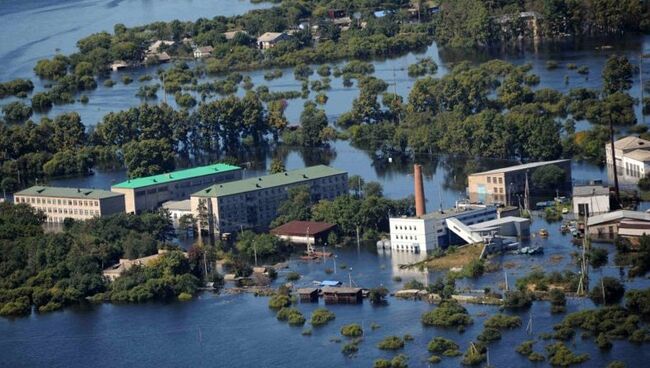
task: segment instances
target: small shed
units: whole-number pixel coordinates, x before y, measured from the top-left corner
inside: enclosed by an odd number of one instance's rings
[[[297,291],[300,301],[303,302],[317,303],[318,301],[319,295],[319,291],[321,291],[317,288],[301,288],[297,290]]]
[[[321,243],[326,241],[328,234],[334,229],[336,225],[324,222],[304,221],[292,221],[288,223],[271,230],[270,233],[284,240],[294,243],[307,244],[307,243],[314,244]]]
[[[361,288],[343,287],[326,287],[322,289],[324,299],[326,304],[357,304],[361,303],[363,297]]]

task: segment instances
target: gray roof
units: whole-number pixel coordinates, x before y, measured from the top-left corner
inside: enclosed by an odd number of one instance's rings
[[[103,199],[124,196],[124,194],[103,190],[79,188],[53,187],[43,186],[32,186],[32,187],[25,189],[14,194],[16,196],[50,197],[62,198],[85,199]]]
[[[168,201],[163,203],[162,206],[163,208],[171,210],[189,211],[191,210],[191,206],[190,201],[188,198],[187,200],[175,201]]]
[[[599,186],[574,186],[573,189],[573,197],[579,197],[600,196],[608,196],[610,192],[609,187]]]
[[[530,223],[530,220],[526,218],[510,216],[506,216],[508,217],[504,217],[475,224],[468,226],[474,230],[478,230],[487,228],[500,225],[514,222],[519,223]]]
[[[536,162],[518,165],[506,167],[505,168],[497,169],[476,173],[471,174],[468,176],[479,176],[491,174],[497,174],[516,171],[526,170],[548,165],[569,162],[569,159],[561,159],[559,160]]]
[[[455,207],[443,210],[444,211],[437,211],[431,212],[419,217],[412,216],[407,218],[406,216],[400,218],[407,219],[415,220],[420,219],[426,219],[443,220],[449,218],[454,217],[460,214],[476,212],[485,211],[489,209],[496,213],[496,207],[491,205],[486,205],[476,208],[461,208]],[[401,219],[398,217],[391,217],[394,219]]]
[[[630,219],[643,221],[650,222],[650,213],[642,212],[639,211],[623,210],[616,211],[594,216],[588,218],[588,225],[591,226],[614,221],[619,221],[625,219]]]

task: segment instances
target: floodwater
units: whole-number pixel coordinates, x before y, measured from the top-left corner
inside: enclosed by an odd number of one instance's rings
[[[187,367],[192,366],[241,367],[369,367],[374,359],[394,356],[376,348],[377,341],[389,335],[410,334],[415,338],[401,351],[410,357],[410,367],[427,366],[426,344],[433,336],[444,336],[456,340],[464,351],[481,331],[484,317],[498,311],[496,307],[467,305],[476,322],[463,333],[452,330],[422,327],[419,315],[433,307],[424,302],[402,301],[390,297],[388,306],[375,307],[369,304],[328,306],[338,317],[328,325],[314,330],[311,336],[301,336],[301,328],[290,327],[278,321],[267,307],[267,299],[246,294],[238,295],[204,293],[190,302],[165,304],[80,306],[53,313],[14,319],[0,319],[0,367],[120,367],[141,366]],[[0,62],[0,80],[4,81],[19,77],[35,78],[30,70],[38,59],[52,56],[58,49],[64,53],[73,52],[76,40],[93,32],[112,29],[113,24],[121,22],[129,26],[160,20],[191,20],[203,16],[236,14],[269,4],[253,5],[244,1],[169,0],[55,1],[5,1],[0,1]],[[423,53],[411,53],[399,58],[375,62],[376,76],[392,83],[390,89],[406,96],[414,80],[406,75],[406,67],[421,57],[432,57],[440,66],[438,76],[446,73],[455,61],[467,59],[478,62],[498,57],[518,64],[532,63],[534,72],[542,77],[538,88],[549,87],[564,91],[574,87],[598,87],[603,64],[610,52],[624,53],[637,63],[639,54],[649,52],[650,38],[633,36],[622,40],[598,40],[580,44],[568,43],[530,47],[524,52],[502,52],[454,55],[440,50],[434,44]],[[402,287],[393,277],[434,281],[442,272],[431,271],[427,274],[414,270],[401,270],[398,265],[417,261],[421,256],[399,253],[378,253],[372,246],[336,250],[336,267],[333,258],[324,263],[308,263],[293,259],[289,268],[303,274],[298,285],[310,285],[313,280],[335,279],[368,287],[383,285],[394,291]],[[324,150],[285,150],[282,155],[289,169],[324,163],[381,183],[388,198],[402,198],[412,193],[411,162],[376,158],[340,140]],[[559,223],[549,224],[535,217],[532,230],[549,229],[549,239],[532,238],[529,242],[545,246],[544,256],[505,255],[495,260],[505,265],[510,287],[536,265],[548,270],[577,269],[570,253],[577,250],[568,237],[559,234]],[[451,206],[464,195],[468,158],[441,156],[423,156],[415,158],[424,165],[425,191],[428,209]],[[89,93],[90,104],[57,106],[48,114],[52,116],[65,111],[78,111],[87,125],[95,125],[104,114],[137,105],[139,101],[135,96],[139,83],[126,86],[120,83],[111,89],[102,86]],[[600,367],[615,359],[625,361],[630,367],[643,366],[650,356],[646,347],[615,341],[611,352],[601,353],[590,340],[581,340],[579,335],[569,344],[574,351],[590,353],[592,359],[583,366]],[[518,342],[532,338],[522,328],[503,332],[503,339],[490,345],[490,363],[496,367],[530,366],[529,361],[513,351]],[[326,110],[332,120],[349,109],[358,92],[356,87],[344,88],[340,79],[333,79]],[[343,344],[330,341],[346,323],[362,323],[366,332],[358,354],[346,358],[340,351]],[[53,180],[51,184],[84,187],[107,188],[126,177],[125,171],[98,171],[93,176]],[[562,316],[551,315],[548,303],[538,302],[530,310],[518,313],[526,323],[532,315],[534,333],[549,332]],[[300,85],[289,68],[280,79],[265,82],[262,70],[249,73],[256,85],[266,84],[273,90],[300,90]],[[499,289],[505,278],[503,270],[477,279],[458,281],[458,289]],[[594,164],[574,162],[571,169],[574,181],[607,180],[606,172]],[[613,245],[600,244],[610,250],[610,265],[592,273],[594,283],[603,275],[619,277],[619,269],[612,265]],[[246,171],[246,177],[264,173],[270,160],[266,154]],[[297,122],[303,100],[291,100],[286,114],[292,122]],[[566,69],[566,63],[588,66],[591,72],[588,78]],[[569,300],[569,312],[592,307],[588,300]],[[492,168],[505,162],[487,158],[478,161],[480,168]],[[439,367],[457,367],[461,358],[444,358]],[[626,281],[627,288],[648,287],[646,279]],[[560,69],[550,71],[545,68],[546,60],[560,61]],[[316,305],[302,304],[297,307],[308,317]],[[631,93],[637,98],[640,94],[639,83],[636,79]],[[545,341],[535,343],[535,351],[544,353]],[[156,71],[144,69],[127,73],[137,76]],[[368,326],[374,322],[382,326],[372,332]],[[611,45],[612,49],[598,51],[596,46]],[[325,268],[336,269],[336,274],[326,275]],[[588,128],[588,123],[579,121],[578,129]],[[565,86],[564,75],[569,75],[569,84]],[[645,80],[650,73],[643,68]],[[283,280],[283,271],[276,284]]]

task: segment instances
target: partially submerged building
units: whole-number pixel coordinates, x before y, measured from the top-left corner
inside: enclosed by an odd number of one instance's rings
[[[189,199],[191,194],[212,185],[242,179],[242,169],[236,166],[219,163],[162,174],[139,178],[130,179],[112,186],[111,191],[123,194],[125,199],[125,208],[127,213],[140,213],[144,211],[157,209],[165,202]]]
[[[271,230],[270,233],[284,240],[292,243],[307,244],[321,244],[326,242],[329,234],[337,225],[324,222],[308,221],[292,221]]]
[[[46,216],[46,221],[53,223],[61,223],[67,218],[78,220],[86,220],[96,217],[104,216],[119,213],[123,213],[125,209],[124,194],[104,190],[77,188],[51,187],[45,186],[33,186],[20,191],[14,194],[14,202],[27,204],[38,210],[41,210]]]
[[[257,38],[257,44],[259,49],[269,49],[275,46],[278,42],[291,39],[290,35],[284,32],[266,32]]]
[[[468,175],[468,187],[467,191],[471,202],[496,203],[511,205],[518,205],[519,200],[517,196],[524,195],[527,179],[529,183],[529,188],[532,188],[532,182],[531,177],[537,169],[547,166],[554,165],[564,170],[565,174],[565,182],[558,188],[554,188],[562,192],[570,190],[572,185],[571,178],[571,161],[567,159],[561,160],[536,162],[518,165]]]
[[[194,217],[198,220],[200,229],[218,233],[224,233],[236,231],[245,228],[266,229],[277,216],[278,207],[288,198],[288,190],[305,185],[309,190],[312,204],[324,199],[332,200],[338,196],[348,193],[348,177],[347,172],[323,165],[319,165],[300,169],[213,185],[191,195],[191,206]]]
[[[634,136],[629,136],[620,139],[614,142],[614,151],[616,159],[616,165],[618,178],[621,184],[632,184],[636,185],[640,179],[646,176],[650,171],[650,141]],[[608,171],[608,176],[613,179],[613,171],[611,143],[605,144],[606,160]]]
[[[587,222],[588,226],[588,232],[593,240],[613,240],[619,236],[630,238],[637,238],[643,235],[650,235],[650,213],[627,210],[620,210],[594,216],[588,218]]]
[[[326,304],[357,304],[362,303],[363,298],[362,289],[354,287],[324,287],[322,290],[323,296]]]
[[[596,185],[589,185],[587,186],[575,186],[572,193],[573,211],[574,215],[582,217],[583,216],[587,216],[589,217],[606,213],[610,211],[610,192],[609,187],[607,187]]]

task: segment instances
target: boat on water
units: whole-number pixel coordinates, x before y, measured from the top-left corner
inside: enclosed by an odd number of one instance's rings
[[[569,211],[567,207],[564,207],[562,210],[562,214],[568,214]]]
[[[560,229],[561,233],[566,234],[564,233],[568,233],[570,230],[569,225],[565,223],[561,225]]]
[[[541,229],[539,232],[539,236],[544,238],[549,236],[549,234],[547,230],[545,229]]]
[[[542,246],[534,245],[536,246],[524,247],[520,248],[517,252],[518,254],[527,255],[534,255],[543,254],[543,248]]]

